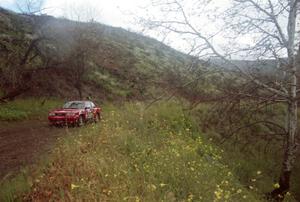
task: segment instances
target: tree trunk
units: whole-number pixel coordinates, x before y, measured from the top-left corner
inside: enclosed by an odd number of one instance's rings
[[[286,140],[285,144],[284,153],[281,172],[279,180],[279,187],[275,189],[271,192],[271,198],[276,201],[283,201],[285,194],[289,191],[290,185],[290,180],[296,157],[298,144],[296,142],[296,137],[295,139],[297,128],[297,101],[293,101],[289,103],[288,104],[288,132],[286,136]]]
[[[80,101],[82,98],[82,90],[80,86],[76,86],[76,90],[77,90]]]
[[[299,0],[290,0],[289,3],[290,8],[288,24],[287,28],[288,38],[286,45],[287,45],[288,63],[288,72],[289,76],[288,78],[289,90],[287,102],[288,102],[287,119],[287,134],[285,140],[284,153],[282,165],[281,172],[279,180],[279,187],[273,190],[270,194],[272,198],[276,201],[283,201],[285,194],[289,191],[291,174],[294,167],[297,154],[298,144],[296,141],[297,125],[297,72],[298,60],[300,56],[299,49],[297,54],[297,58],[295,58],[295,51],[294,47],[295,41],[295,33],[297,13],[297,5],[299,2]]]
[[[298,125],[297,118],[297,76],[296,74],[300,59],[300,46],[296,57],[295,59],[294,51],[290,48],[289,55],[289,97],[288,101],[287,120],[287,132],[285,140],[284,149],[284,153],[282,165],[281,172],[279,180],[279,187],[273,190],[270,194],[272,199],[276,201],[283,201],[285,194],[289,191],[291,174],[294,167],[297,154],[298,147],[299,145],[296,140],[297,130]]]
[[[82,87],[81,80],[78,79],[74,85],[74,86],[76,89],[78,93],[78,94],[80,101],[82,98]]]
[[[82,98],[82,93],[81,88],[78,88],[78,90],[80,101]]]
[[[13,90],[5,95],[1,97],[0,96],[0,101],[3,102],[7,102],[7,100],[11,101],[18,96],[28,91],[31,88],[28,86],[23,86],[25,87],[21,87]]]
[[[82,90],[81,85],[76,85],[76,87],[80,101],[82,98]]]

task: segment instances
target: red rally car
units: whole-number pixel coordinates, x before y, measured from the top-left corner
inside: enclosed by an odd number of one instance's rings
[[[48,119],[51,125],[59,126],[60,125],[68,125],[79,126],[79,127],[90,121],[97,122],[100,120],[101,116],[101,111],[102,111],[100,107],[96,107],[94,103],[90,101],[72,101],[65,103],[63,107],[59,109],[56,109],[48,113]]]

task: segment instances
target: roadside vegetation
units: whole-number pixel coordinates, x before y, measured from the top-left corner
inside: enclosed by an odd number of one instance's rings
[[[62,102],[56,99],[45,99],[41,98],[37,99],[32,98],[30,99],[26,98],[28,99],[19,99],[6,103],[0,103],[0,121],[19,121],[29,119],[36,119],[43,118],[43,120],[49,111],[49,110],[60,106]]]
[[[1,182],[1,201],[26,200],[32,201],[65,200],[139,201],[263,201],[263,193],[260,188],[265,187],[265,190],[270,190],[276,185],[272,180],[263,164],[268,164],[269,162],[260,161],[254,166],[248,166],[254,158],[247,160],[241,155],[232,150],[228,152],[214,142],[210,133],[202,133],[196,121],[184,109],[182,104],[178,101],[168,101],[153,105],[150,109],[145,110],[145,105],[139,102],[129,103],[119,107],[111,105],[104,105],[104,118],[99,125],[90,125],[75,131],[66,130],[66,134],[57,144],[47,161],[42,161],[35,170],[27,170],[13,179]],[[284,201],[293,201],[290,193]]]

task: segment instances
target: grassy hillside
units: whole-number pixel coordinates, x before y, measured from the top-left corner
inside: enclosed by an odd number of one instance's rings
[[[49,16],[43,16],[23,15],[0,9],[1,23],[0,48],[3,53],[0,57],[0,73],[1,77],[0,92],[5,95],[18,88],[22,89],[25,85],[18,86],[18,82],[31,83],[26,90],[27,95],[71,97],[79,97],[76,89],[77,73],[76,66],[82,66],[79,73],[83,96],[93,95],[100,98],[121,99],[142,99],[150,96],[156,92],[156,87],[167,84],[163,81],[168,72],[174,68],[183,67],[191,62],[191,58],[153,39],[130,32],[120,28],[116,28],[93,22],[87,23],[76,22],[64,19],[59,19]],[[79,64],[77,51],[84,51],[84,64]]]

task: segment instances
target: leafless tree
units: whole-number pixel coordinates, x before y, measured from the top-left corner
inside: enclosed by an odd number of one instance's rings
[[[13,99],[17,96],[29,90],[32,86],[31,82],[34,74],[37,70],[46,69],[49,65],[51,58],[50,54],[46,54],[47,45],[51,44],[54,40],[46,35],[43,28],[49,18],[40,18],[39,16],[35,16],[34,13],[40,12],[42,8],[42,0],[27,0],[25,1],[18,1],[17,3],[20,10],[24,15],[20,15],[12,21],[12,26],[6,26],[3,32],[11,32],[8,35],[4,34],[0,39],[1,53],[2,53],[0,58],[2,62],[0,66],[0,70],[2,73],[0,85],[5,89],[4,95],[0,99],[3,102]],[[6,16],[10,17],[11,13],[3,10]],[[28,20],[27,23],[18,23],[25,18]]]
[[[26,14],[32,15],[35,14],[41,14],[41,12],[45,9],[43,8],[44,0],[16,0],[15,2],[16,6],[21,13]]]
[[[101,37],[102,31],[99,30],[94,20],[100,16],[100,13],[88,3],[82,4],[64,5],[69,8],[64,11],[64,17],[73,20],[69,22],[68,20],[64,30],[67,30],[68,36],[63,36],[65,39],[64,44],[59,45],[64,51],[63,62],[68,73],[67,77],[69,77],[73,86],[76,90],[80,99],[82,99],[84,93],[83,90],[84,84],[87,79],[86,78],[93,67],[93,57],[95,57],[95,53],[98,49],[100,43],[99,38]]]
[[[190,42],[192,46],[191,54],[199,57],[204,56],[207,58],[214,56],[223,61],[222,66],[230,67],[230,73],[236,74],[242,79],[244,83],[251,83],[251,87],[259,88],[263,94],[256,94],[248,90],[240,89],[233,94],[251,99],[256,99],[258,97],[269,102],[282,102],[286,107],[286,134],[284,134],[284,154],[279,182],[280,187],[273,190],[269,195],[272,199],[281,200],[289,189],[291,173],[294,167],[296,155],[299,145],[297,141],[297,91],[297,69],[299,66],[296,57],[300,58],[299,47],[299,27],[299,15],[300,0],[269,0],[265,1],[251,0],[232,0],[227,2],[221,8],[215,9],[218,5],[217,1],[175,0],[168,0],[160,1],[152,0],[152,9],[157,12],[153,16],[149,15],[141,20],[144,27],[164,32],[168,31]],[[267,79],[259,73],[255,72],[255,68],[244,67],[232,60],[232,57],[246,59],[258,62],[268,59],[275,60],[277,63],[276,71],[281,75],[269,77],[273,79]],[[276,72],[273,68],[272,72]]]
[[[83,95],[83,87],[85,79],[89,72],[92,68],[92,60],[98,48],[99,44],[98,38],[100,33],[96,31],[93,23],[74,22],[74,27],[73,25],[70,31],[70,40],[66,41],[68,50],[66,55],[65,62],[66,68],[69,72],[68,76],[71,78],[74,88],[77,90],[79,98],[82,99]]]

